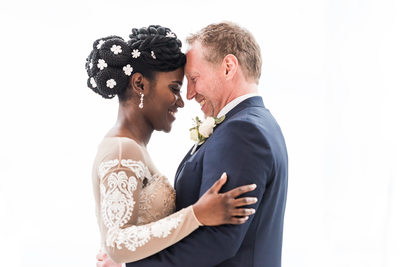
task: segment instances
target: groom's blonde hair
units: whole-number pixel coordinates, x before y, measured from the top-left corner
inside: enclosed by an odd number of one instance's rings
[[[190,35],[187,39],[188,44],[190,45],[197,41],[207,50],[204,55],[206,60],[212,63],[220,63],[226,55],[233,54],[238,60],[243,70],[246,79],[251,79],[258,83],[261,73],[262,61],[260,48],[252,34],[247,30],[232,22],[223,22],[221,23],[208,25],[197,33]]]

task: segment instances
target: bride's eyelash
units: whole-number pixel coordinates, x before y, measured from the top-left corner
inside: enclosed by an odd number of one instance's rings
[[[181,93],[182,91],[181,90],[181,86],[170,86],[170,89],[175,93]]]

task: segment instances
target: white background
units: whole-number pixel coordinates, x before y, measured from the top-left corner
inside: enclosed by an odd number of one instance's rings
[[[226,20],[237,22],[251,31],[261,46],[264,63],[260,91],[265,103],[279,122],[286,138],[290,162],[289,190],[285,222],[283,257],[283,267],[400,266],[400,166],[399,90],[400,86],[400,1],[370,0],[180,1],[9,1],[0,3],[0,82],[1,86],[0,109],[0,266],[95,266],[95,256],[99,248],[99,236],[95,218],[90,173],[97,145],[116,119],[117,99],[105,100],[86,87],[85,59],[95,39],[113,34],[127,38],[131,28],[157,24],[168,26],[182,39],[210,23]],[[187,134],[192,124],[191,118],[200,114],[198,103],[186,103],[186,107],[181,110],[170,134],[154,133],[148,148],[159,169],[172,180],[180,160],[192,144]]]

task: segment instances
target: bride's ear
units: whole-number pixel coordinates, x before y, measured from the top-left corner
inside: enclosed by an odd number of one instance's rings
[[[132,88],[133,92],[137,94],[138,95],[146,93],[144,91],[144,89],[145,77],[140,73],[137,72],[133,74],[130,79],[130,87]]]

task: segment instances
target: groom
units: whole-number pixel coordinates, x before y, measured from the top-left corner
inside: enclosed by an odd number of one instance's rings
[[[211,24],[188,38],[190,48],[187,54],[187,63],[185,67],[185,74],[188,81],[187,98],[197,100],[206,116],[220,117],[226,115],[225,120],[214,128],[214,132],[197,150],[189,151],[178,168],[175,179],[176,199],[177,210],[181,209],[195,203],[201,195],[208,190],[224,171],[228,173],[228,180],[222,190],[224,192],[241,185],[256,183],[258,188],[249,194],[258,198],[255,215],[249,217],[246,223],[239,225],[225,225],[213,227],[201,227],[183,240],[152,256],[134,263],[126,263],[126,267],[145,266],[153,267],[164,266],[202,267],[215,266],[258,266],[277,267],[281,265],[282,233],[287,190],[288,161],[285,143],[279,126],[271,114],[264,106],[262,98],[257,95],[258,82],[261,74],[261,56],[260,49],[253,36],[246,30],[233,23]]]

